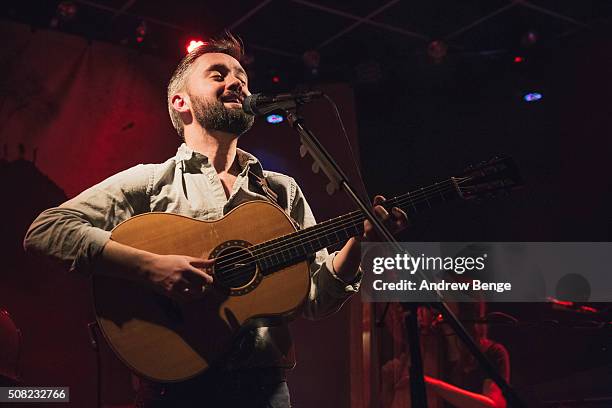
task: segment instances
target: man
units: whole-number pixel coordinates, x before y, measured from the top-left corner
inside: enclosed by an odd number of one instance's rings
[[[173,125],[185,142],[174,157],[161,164],[139,165],[109,178],[56,208],[46,210],[34,222],[27,233],[24,245],[27,251],[41,253],[69,263],[71,269],[89,274],[104,273],[152,284],[170,296],[202,292],[202,286],[213,283],[213,277],[203,271],[215,261],[179,255],[158,255],[121,244],[110,239],[110,229],[133,215],[153,211],[172,212],[198,219],[218,219],[241,203],[251,200],[265,200],[275,196],[278,204],[303,228],[315,224],[311,210],[295,180],[282,174],[264,171],[255,157],[237,148],[238,137],[252,126],[254,118],[243,112],[241,102],[249,94],[247,76],[239,61],[243,52],[241,44],[230,33],[193,51],[182,60],[172,76],[168,88],[168,107]],[[240,342],[241,346],[220,368],[207,371],[203,376],[178,384],[158,384],[142,382],[138,398],[141,407],[200,406],[289,406],[289,396],[284,374],[294,363],[287,326],[260,327]],[[372,226],[366,222],[364,236],[349,240],[339,252],[330,255],[321,250],[312,265],[311,290],[303,309],[304,316],[313,319],[323,317],[337,310],[359,287],[360,240],[372,238]],[[375,206],[376,213],[396,230],[406,227],[406,215],[397,208],[388,214],[382,206]],[[377,196],[374,203],[380,203],[384,198]]]

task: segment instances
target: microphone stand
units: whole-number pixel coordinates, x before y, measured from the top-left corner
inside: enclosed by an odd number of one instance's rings
[[[303,119],[297,115],[297,107],[300,101],[290,100],[283,107],[288,123],[299,134],[301,143],[300,150],[301,157],[310,154],[314,161],[312,168],[315,173],[320,169],[325,173],[329,180],[326,190],[331,195],[340,188],[351,198],[374,227],[380,236],[392,246],[397,253],[405,252],[388,229],[375,215],[371,206],[358,196],[355,189],[350,185],[347,177],[333,158],[314,135],[306,126]],[[488,376],[499,386],[510,406],[515,407],[525,407],[525,404],[521,401],[516,393],[496,370],[484,355],[469,334],[446,304],[441,293],[436,291],[438,301],[435,304],[439,309],[443,317],[449,324],[471,353],[485,370]],[[407,323],[408,337],[410,339],[411,367],[410,373],[411,399],[412,407],[427,408],[427,400],[420,346],[419,330],[416,310],[419,304],[413,304]],[[428,280],[424,274],[419,269],[418,273],[421,279]]]

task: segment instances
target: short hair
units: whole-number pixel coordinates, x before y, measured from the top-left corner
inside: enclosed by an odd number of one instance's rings
[[[244,54],[244,47],[240,38],[234,35],[230,31],[225,31],[222,36],[211,39],[187,54],[180,62],[174,72],[169,82],[167,90],[167,101],[169,114],[173,125],[180,137],[184,139],[184,125],[179,112],[174,109],[172,105],[172,96],[184,89],[186,83],[186,79],[195,61],[201,56],[207,53],[223,53],[229,55],[239,61],[241,60]]]

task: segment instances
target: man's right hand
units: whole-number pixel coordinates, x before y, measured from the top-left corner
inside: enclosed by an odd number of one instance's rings
[[[95,273],[126,279],[139,281],[152,286],[167,295],[194,296],[201,294],[206,286],[213,283],[213,277],[202,269],[210,270],[215,260],[192,257],[184,255],[161,255],[138,249],[111,240],[105,245],[102,255],[102,261]]]
[[[148,256],[141,266],[145,278],[154,285],[164,290],[170,294],[175,293],[183,295],[192,295],[201,294],[206,286],[213,284],[213,277],[209,274],[203,271],[212,267],[214,260],[204,259],[181,255],[162,255],[152,254],[152,256]]]

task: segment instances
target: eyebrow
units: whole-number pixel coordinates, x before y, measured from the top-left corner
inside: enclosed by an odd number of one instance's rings
[[[216,64],[214,64],[210,66],[206,69],[206,72],[216,71],[225,72],[231,71],[230,70],[227,65],[220,63]],[[248,79],[248,76],[244,69],[240,67],[238,67],[233,70],[236,72],[243,75]]]

